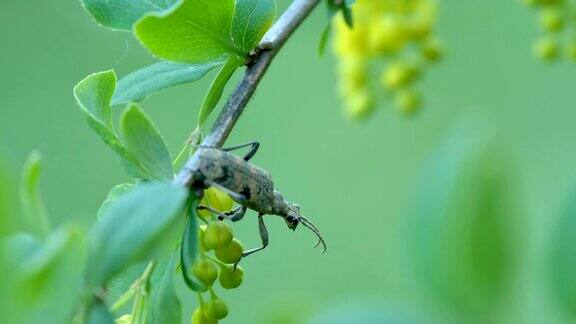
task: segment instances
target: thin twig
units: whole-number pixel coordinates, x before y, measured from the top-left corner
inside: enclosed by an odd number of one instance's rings
[[[263,38],[258,47],[257,56],[252,63],[246,70],[244,75],[229,98],[217,119],[212,129],[206,136],[201,145],[211,147],[221,147],[224,143],[253,95],[258,85],[271,63],[276,54],[292,34],[318,4],[321,0],[295,0],[290,6],[270,29]],[[176,185],[189,186],[193,180],[191,172],[194,168],[197,162],[197,156],[193,155],[187,162],[173,181]]]

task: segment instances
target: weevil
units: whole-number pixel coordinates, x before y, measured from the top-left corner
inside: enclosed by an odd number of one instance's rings
[[[258,225],[262,246],[243,252],[242,258],[266,248],[269,242],[268,232],[263,219],[263,215],[274,215],[282,217],[290,230],[295,230],[300,223],[309,229],[317,236],[318,240],[314,246],[322,245],[322,252],[326,252],[326,244],[317,227],[309,220],[301,214],[299,206],[285,200],[281,193],[276,190],[270,173],[249,161],[256,153],[259,147],[258,141],[247,144],[221,149],[199,146],[196,152],[196,162],[190,170],[194,179],[191,188],[201,197],[205,188],[214,187],[228,194],[239,206],[231,212],[222,213],[209,206],[199,206],[200,209],[206,209],[218,215],[219,220],[227,219],[235,222],[241,220],[248,209],[258,212]],[[245,147],[250,147],[249,151],[242,157],[234,155],[231,151]]]

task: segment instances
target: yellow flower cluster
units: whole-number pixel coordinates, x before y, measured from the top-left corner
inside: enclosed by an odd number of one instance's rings
[[[523,0],[529,6],[535,8],[539,11],[539,25],[544,34],[535,42],[533,50],[535,55],[539,58],[545,61],[552,61],[558,59],[561,54],[561,45],[564,34],[571,34],[565,37],[568,39],[565,45],[565,55],[572,60],[576,60],[576,38],[573,33],[566,32],[567,27],[575,28],[576,26],[566,26],[573,22],[573,14],[575,9],[573,2],[562,0]]]
[[[348,27],[343,18],[338,18],[336,22],[336,31],[334,49],[339,61],[340,92],[345,102],[345,113],[353,119],[365,118],[373,112],[377,101],[386,98],[389,93],[394,95],[397,109],[407,115],[413,114],[421,105],[421,97],[413,87],[415,82],[421,77],[423,69],[442,58],[442,46],[434,36],[437,14],[437,3],[433,0],[357,0],[352,8],[353,16],[353,28]],[[381,71],[380,76],[374,75],[374,71]]]

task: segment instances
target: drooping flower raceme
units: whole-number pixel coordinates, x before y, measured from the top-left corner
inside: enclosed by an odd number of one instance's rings
[[[357,0],[353,7],[353,28],[349,27],[341,17],[337,18],[334,50],[339,60],[338,70],[339,74],[340,90],[344,103],[346,115],[354,119],[364,118],[372,114],[379,100],[387,100],[392,94],[397,110],[410,116],[421,106],[422,100],[418,91],[414,89],[415,83],[422,75],[423,70],[442,57],[442,45],[434,34],[437,17],[437,3],[432,0]]]

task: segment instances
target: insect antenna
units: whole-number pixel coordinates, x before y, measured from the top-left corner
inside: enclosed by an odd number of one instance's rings
[[[318,240],[315,244],[314,247],[316,247],[320,244],[322,244],[322,253],[326,252],[326,245],[324,240],[318,228],[309,220],[305,217],[301,215],[300,214],[300,219],[302,224],[309,229],[317,236]]]

